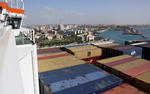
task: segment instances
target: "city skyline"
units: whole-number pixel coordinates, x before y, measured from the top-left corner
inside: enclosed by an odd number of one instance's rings
[[[36,0],[36,2],[33,1],[35,0],[24,0],[25,2],[25,25],[36,25],[41,24],[39,25],[46,24],[149,24],[150,20],[150,11],[149,13],[150,5],[149,7],[150,1],[148,0]]]

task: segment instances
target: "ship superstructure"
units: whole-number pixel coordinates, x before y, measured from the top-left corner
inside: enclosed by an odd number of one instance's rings
[[[24,28],[22,27],[22,23],[24,16],[24,4],[23,0],[0,0],[0,68],[0,94],[39,94],[38,72],[37,63],[37,57],[36,46],[34,38],[34,30],[28,29],[29,28]]]

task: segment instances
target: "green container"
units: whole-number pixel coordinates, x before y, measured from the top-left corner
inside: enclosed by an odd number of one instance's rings
[[[135,56],[138,58],[142,58],[142,56],[140,54],[139,56]]]

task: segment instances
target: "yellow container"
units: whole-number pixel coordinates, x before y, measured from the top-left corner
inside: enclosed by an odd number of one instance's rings
[[[150,84],[150,71],[148,72],[146,72],[140,75],[139,75],[136,77],[135,78],[145,82],[149,84]]]
[[[137,60],[125,63],[125,64],[118,65],[113,67],[115,69],[119,71],[122,71],[133,68],[134,67],[139,66],[145,63],[149,63],[149,61],[142,59],[137,59]]]
[[[66,57],[62,57],[51,59],[41,60],[38,62],[39,72],[43,72],[55,70],[59,69],[73,66],[82,64],[87,63],[83,61],[78,59],[73,56],[64,56]]]
[[[148,72],[146,72],[140,75],[136,76],[133,82],[133,85],[138,88],[146,92],[148,93],[146,94],[150,94],[150,71]]]
[[[122,56],[118,56],[110,58],[97,61],[97,63],[104,64],[112,62],[121,60],[127,58],[132,57],[128,55],[120,55]]]
[[[76,47],[66,48],[69,50],[73,52],[78,51],[86,50],[90,49],[94,49],[97,48],[97,47],[90,45],[86,46],[82,46]]]
[[[120,46],[120,44],[114,43],[109,43],[111,44],[106,44],[98,45],[98,47],[109,47],[116,46]]]
[[[78,59],[83,59],[92,57],[101,56],[102,54],[102,50],[98,48],[93,49],[85,50],[79,51],[75,51],[73,52],[75,57],[80,58]]]

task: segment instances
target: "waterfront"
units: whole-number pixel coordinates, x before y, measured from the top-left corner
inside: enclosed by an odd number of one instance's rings
[[[139,32],[140,32],[148,38],[145,39],[142,37],[138,35],[125,35],[124,36],[123,31],[109,31],[109,30],[98,35],[98,36],[111,39],[115,40],[116,43],[124,44],[124,41],[129,40],[145,40],[150,39],[150,28],[135,28],[139,30]]]

